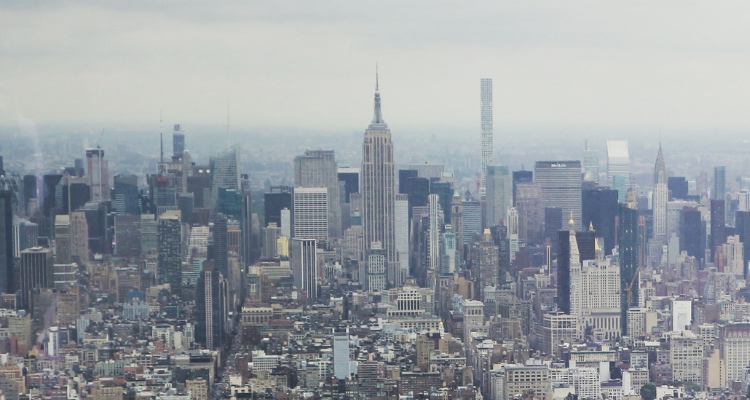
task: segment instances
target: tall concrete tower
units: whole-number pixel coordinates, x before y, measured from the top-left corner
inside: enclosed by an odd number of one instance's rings
[[[486,186],[486,180],[487,166],[493,163],[493,113],[492,90],[492,78],[482,78],[480,82],[481,90],[481,152],[482,156],[481,173],[480,196],[485,194]]]
[[[383,119],[381,111],[381,102],[376,72],[376,89],[374,99],[374,116],[372,122],[365,132],[364,137],[361,171],[362,219],[365,253],[372,248],[374,242],[379,242],[386,255],[386,262],[391,264],[397,261],[395,239],[395,165],[393,155],[393,147],[390,130]]]

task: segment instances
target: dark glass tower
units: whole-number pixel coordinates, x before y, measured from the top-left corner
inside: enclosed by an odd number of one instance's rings
[[[182,282],[181,257],[182,253],[181,232],[180,220],[175,217],[166,217],[158,220],[157,230],[158,242],[158,280],[160,284],[166,283],[170,284],[170,288],[175,294],[181,287]]]
[[[264,194],[264,205],[265,227],[270,223],[276,223],[280,228],[281,224],[281,210],[285,208],[290,210],[290,214],[292,211],[292,194],[293,188],[289,186],[272,186],[269,192]]]
[[[688,183],[685,177],[668,177],[668,189],[670,193],[670,199],[681,199],[686,200],[688,197]]]
[[[15,293],[14,280],[13,233],[13,222],[12,203],[13,193],[10,191],[0,191],[0,292],[5,293]]]
[[[610,255],[615,245],[616,231],[616,221],[618,213],[618,191],[599,186],[592,189],[582,190],[582,222],[583,229],[588,229],[592,225],[597,237],[604,238],[603,248],[606,255]]]
[[[748,273],[748,261],[750,261],[750,211],[736,211],[735,228],[735,233],[740,236],[740,240],[743,244],[743,253],[744,257],[743,264],[743,271],[745,279],[747,279]]]
[[[710,214],[711,212],[710,228],[711,246],[710,251],[712,262],[714,259],[717,247],[726,242],[727,237],[725,223],[725,200],[723,199],[710,200]]]
[[[696,208],[692,207],[685,207],[680,213],[680,251],[686,251],[688,255],[694,257],[702,262],[705,256],[704,250],[701,244],[701,237],[704,230],[702,227],[703,224],[700,211]]]

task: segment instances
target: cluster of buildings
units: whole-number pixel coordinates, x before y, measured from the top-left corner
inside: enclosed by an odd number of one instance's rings
[[[492,80],[481,79],[481,168],[474,187],[465,187],[443,164],[413,164],[398,169],[390,130],[383,117],[377,83],[372,121],[363,135],[361,166],[339,167],[333,150],[308,150],[294,159],[294,186],[271,186],[264,194],[252,193],[236,147],[221,151],[203,165],[192,161],[181,126],[174,126],[172,157],[165,159],[163,149],[155,172],[144,177],[110,173],[103,148],[89,149],[72,167],[41,176],[0,172],[0,389],[4,398],[205,400],[209,398],[352,399],[548,399],[727,398],[747,393],[750,380],[750,306],[746,284],[750,236],[750,181],[728,182],[725,169],[717,166],[710,187],[705,173],[694,180],[671,175],[659,146],[651,186],[640,187],[633,177],[627,141],[609,141],[604,163],[596,150],[584,149],[581,159],[537,161],[532,170],[516,170],[493,163]]]

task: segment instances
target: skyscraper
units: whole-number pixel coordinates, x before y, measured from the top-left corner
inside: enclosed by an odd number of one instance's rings
[[[716,166],[714,169],[714,183],[713,190],[711,194],[711,199],[716,200],[724,200],[726,193],[726,166]]]
[[[582,224],[585,230],[591,226],[594,228],[596,237],[600,237],[604,239],[603,244],[604,255],[610,255],[615,245],[616,231],[616,221],[618,214],[618,192],[607,187],[598,186],[592,189],[584,189],[582,192]]]
[[[87,149],[86,154],[88,164],[87,179],[91,192],[91,200],[95,201],[110,200],[110,193],[108,171],[108,165],[107,160],[104,159],[104,150],[98,147],[97,148]]]
[[[115,196],[114,203],[115,212],[122,214],[140,214],[140,211],[138,195],[138,179],[136,175],[116,175],[114,178],[114,192]]]
[[[292,240],[291,258],[290,262],[295,286],[303,293],[309,304],[315,303],[318,294],[317,277],[317,260],[316,243],[315,239],[300,239],[296,238]]]
[[[408,205],[408,196],[404,194],[397,194],[395,198],[395,240],[396,250],[398,254],[398,259],[401,271],[400,272],[401,276],[395,278],[403,278],[409,275],[409,228]],[[401,286],[403,282],[402,280],[400,285],[396,283],[397,286]]]
[[[508,210],[512,205],[512,180],[507,166],[501,166],[489,165],[485,167],[487,174],[485,184],[486,202],[484,228],[488,228],[498,225],[500,221],[506,219]]]
[[[160,284],[169,283],[172,291],[175,292],[181,287],[182,279],[181,273],[182,261],[182,248],[180,219],[175,216],[167,216],[159,219],[157,228],[158,236],[158,280]]]
[[[630,185],[630,161],[627,141],[607,141],[607,169],[608,183],[611,188],[618,191],[619,202],[625,202],[626,193]]]
[[[279,226],[281,226],[281,210],[285,208],[292,211],[292,196],[293,188],[289,186],[271,186],[270,191],[264,194],[264,220],[266,226],[271,223],[275,223]]]
[[[220,187],[239,190],[240,186],[239,154],[237,148],[233,148],[219,152],[211,161],[212,186],[211,189],[211,207],[213,208],[217,206]]]
[[[587,144],[587,142],[583,153],[584,179],[586,181],[592,181],[599,184],[599,151],[597,150],[589,149]]]
[[[303,239],[316,239],[322,241],[328,240],[329,236],[329,200],[327,187],[307,187],[305,188],[296,188],[293,195],[294,199],[293,209],[294,217],[294,230],[293,237]]]
[[[710,201],[710,236],[711,238],[710,253],[713,262],[718,247],[725,243],[727,238],[725,223],[725,199],[716,199]]]
[[[705,252],[702,244],[701,235],[703,222],[701,218],[701,212],[695,207],[685,207],[680,213],[680,251],[686,251],[688,256],[692,256],[699,260],[705,259]],[[738,229],[737,231],[742,239],[744,229]],[[750,222],[750,214],[749,212],[747,221]]]
[[[32,290],[39,288],[54,288],[54,259],[51,249],[39,247],[32,247],[21,252],[20,281],[21,288],[20,299],[20,309],[30,310]]]
[[[202,344],[205,348],[210,349],[221,348],[224,344],[224,340],[226,336],[226,321],[229,309],[227,298],[228,288],[227,282],[221,273],[213,268],[213,263],[210,261],[206,261],[197,283],[196,300],[196,305],[195,309],[196,315],[196,341]]]
[[[562,209],[560,225],[565,226],[572,213],[575,224],[575,230],[581,230],[581,186],[582,178],[580,161],[538,161],[535,165],[535,180],[541,186],[542,194],[542,208],[558,207]]]
[[[652,202],[653,206],[653,235],[654,239],[663,242],[667,239],[667,211],[668,193],[667,174],[661,144],[660,143],[654,171],[654,189]]]
[[[685,177],[668,177],[667,180],[668,189],[670,193],[670,199],[677,199],[688,200],[688,182]]]
[[[482,154],[481,174],[480,195],[485,194],[486,186],[487,166],[492,163],[493,159],[493,107],[492,82],[492,78],[481,78],[480,83],[481,93],[480,97],[481,103],[481,156]]]
[[[361,188],[363,208],[362,219],[364,234],[364,245],[366,250],[372,247],[373,242],[379,242],[386,253],[386,262],[391,263],[396,261],[395,230],[395,164],[393,156],[393,147],[390,130],[382,118],[380,96],[376,75],[376,88],[374,102],[374,118],[364,134],[363,153],[361,172]]]
[[[185,135],[181,128],[181,124],[175,124],[173,131],[173,158],[178,159],[182,157],[185,150]]]
[[[344,187],[343,199],[342,203],[349,203],[350,195],[353,193],[359,193],[359,180],[360,170],[359,168],[345,167],[338,167],[338,179],[340,182],[344,182],[343,189]]]
[[[573,228],[576,224],[568,222],[569,230],[560,230],[558,233],[558,250],[557,283],[558,287],[557,304],[560,310],[568,314],[571,314],[571,262],[577,261],[578,267],[586,260],[595,260],[595,237],[594,232],[575,232]]]
[[[338,169],[333,150],[307,150],[303,155],[295,157],[294,161],[295,175],[295,187],[310,188],[323,187],[327,189],[328,207],[327,218],[328,216],[328,236],[331,238],[337,238],[341,236],[341,213],[340,190],[338,178]]]
[[[13,228],[13,218],[12,205],[13,193],[10,191],[0,191],[0,292],[5,293],[15,293],[14,279]]]
[[[517,171],[512,171],[512,180],[513,184],[512,193],[512,198],[513,206],[516,206],[516,202],[517,186],[520,184],[533,183],[533,171],[521,170]]]
[[[67,264],[71,263],[71,236],[70,215],[57,215],[55,218],[55,248],[56,262],[59,264]]]

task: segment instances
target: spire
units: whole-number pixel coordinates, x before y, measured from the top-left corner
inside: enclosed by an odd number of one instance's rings
[[[382,117],[380,97],[379,88],[379,80],[377,64],[376,65],[376,85],[374,99],[374,116],[371,124],[368,129],[387,129],[387,125],[384,121]]]
[[[655,164],[654,175],[654,185],[661,183],[667,183],[667,175],[665,162],[662,150],[661,138],[659,144],[659,148]]]

